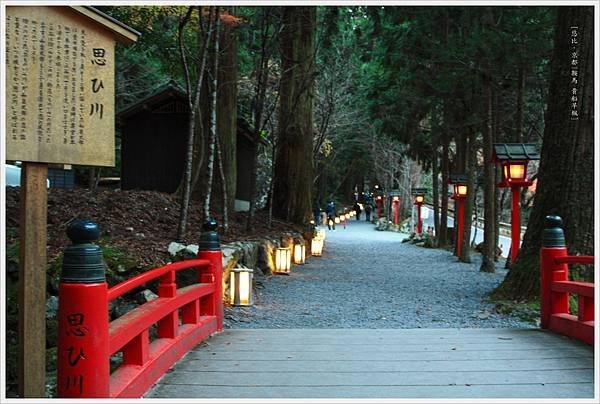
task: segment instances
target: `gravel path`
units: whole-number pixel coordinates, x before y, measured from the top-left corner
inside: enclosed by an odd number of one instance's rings
[[[476,328],[526,328],[534,326],[516,318],[494,313],[492,304],[485,303],[485,298],[504,278],[506,271],[499,264],[495,275],[479,272],[479,255],[474,253],[472,264],[459,263],[450,252],[436,249],[428,249],[401,242],[405,235],[389,232],[376,231],[371,223],[352,221],[345,231],[340,225],[336,231],[328,231],[323,256],[307,258],[307,264],[293,266],[291,276],[279,275],[258,279],[254,307],[226,308],[225,326],[229,328]]]

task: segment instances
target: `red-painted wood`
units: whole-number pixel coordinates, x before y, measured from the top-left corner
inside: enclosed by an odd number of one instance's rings
[[[594,256],[563,256],[555,258],[557,263],[576,264],[593,265],[594,263]]]
[[[161,338],[157,339],[150,344],[149,351],[149,358],[142,366],[130,365],[121,365],[110,377],[110,398],[139,398],[178,360],[186,353],[201,341],[205,339],[217,330],[217,319],[212,316],[200,318],[197,325],[185,324],[179,327],[178,335],[175,339]]]
[[[109,389],[109,353],[107,284],[103,282],[90,284],[72,283],[60,283],[59,295],[58,336],[57,361],[57,395],[62,398],[97,398],[108,397]]]
[[[588,282],[566,281],[556,281],[551,284],[551,290],[556,292],[560,292],[573,293],[578,295],[587,297],[594,298],[594,284]]]
[[[177,296],[171,299],[159,298],[146,303],[118,318],[110,323],[110,355],[116,353],[132,339],[139,334],[150,327],[168,314],[204,296],[212,297],[215,287],[213,284],[195,284],[178,290]]]
[[[218,250],[212,251],[199,251],[198,258],[208,260],[210,263],[207,273],[213,276],[214,284],[214,292],[212,295],[212,306],[210,314],[214,315],[217,319],[217,330],[222,332],[223,326],[223,322],[222,279],[223,275],[222,262],[222,251]],[[203,313],[203,302],[201,299],[201,313]]]
[[[144,273],[114,286],[108,290],[108,301],[111,301],[124,294],[148,282],[160,277],[165,274],[172,271],[176,272],[182,270],[196,267],[200,268],[205,267],[210,263],[206,260],[202,259],[196,259],[192,260],[181,261],[163,266]]]
[[[587,256],[568,256],[566,247],[542,247],[540,255],[541,324],[541,328],[546,328],[555,332],[575,338],[590,344],[594,344],[594,283],[570,281],[568,264],[592,264],[595,258]],[[569,308],[569,294],[578,294],[578,316],[571,315]]]
[[[516,185],[511,185],[512,197],[511,225],[511,249],[510,256],[513,263],[516,261],[520,247],[520,233],[521,229],[520,212],[520,186]]]
[[[457,220],[458,224],[457,229],[457,239],[456,252],[458,257],[460,257],[462,252],[463,237],[464,229],[464,198],[462,197],[455,198],[457,205]]]
[[[594,345],[594,321],[590,321],[584,322],[578,321],[577,317],[569,314],[560,313],[551,315],[549,329],[557,333],[565,335],[579,340],[591,345]]]

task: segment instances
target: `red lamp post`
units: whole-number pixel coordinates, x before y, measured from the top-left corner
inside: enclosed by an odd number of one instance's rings
[[[425,200],[425,196],[426,188],[412,188],[411,193],[415,196],[414,203],[417,207],[417,224],[416,233],[421,235],[422,231],[421,207]]]
[[[527,179],[527,166],[529,160],[539,160],[539,154],[534,144],[524,144],[517,143],[513,144],[494,144],[494,162],[501,164],[502,170],[502,181],[496,185],[499,187],[510,187],[512,195],[511,234],[511,262],[515,263],[520,246],[520,233],[521,229],[520,212],[520,191],[521,187],[528,187],[533,183]]]
[[[455,217],[457,225],[457,229],[456,246],[455,251],[457,257],[460,257],[462,252],[463,237],[464,231],[464,203],[466,199],[468,192],[468,186],[464,183],[454,182],[450,181],[453,183],[454,192],[452,197],[455,201]]]
[[[382,199],[383,199],[382,195],[378,195],[376,199],[377,201],[377,213],[379,219],[381,217],[382,209]]]
[[[393,200],[394,218],[394,224],[397,225],[398,225],[399,219],[399,202],[400,200],[399,196],[393,196]]]

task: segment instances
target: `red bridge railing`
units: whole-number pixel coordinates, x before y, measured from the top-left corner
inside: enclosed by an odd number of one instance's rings
[[[74,244],[65,250],[59,297],[59,333],[57,357],[57,392],[59,397],[82,398],[113,398],[140,397],[182,356],[197,344],[222,328],[223,313],[222,292],[222,258],[214,222],[206,225],[197,259],[173,263],[149,271],[109,288],[104,279],[104,265],[99,247],[92,243],[100,232],[93,222],[80,222],[69,228],[68,233]],[[111,322],[108,317],[108,303],[153,280],[158,280],[158,297],[137,307]],[[196,270],[196,283],[185,287],[178,287],[176,274],[181,270]],[[122,351],[122,363],[111,374],[110,357]],[[150,329],[156,324],[156,338],[151,341]]]
[[[569,281],[569,264],[579,264],[594,265],[594,256],[569,256],[565,244],[563,231],[561,227],[562,219],[557,216],[547,216],[546,221],[546,228],[544,232],[543,246],[540,253],[541,305],[541,328],[548,329],[567,336],[578,339],[592,345],[594,344],[594,283]],[[570,294],[578,295],[578,307],[577,316],[570,314]]]

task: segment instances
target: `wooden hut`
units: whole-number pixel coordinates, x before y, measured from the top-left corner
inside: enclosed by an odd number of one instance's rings
[[[186,149],[189,110],[186,96],[183,90],[173,82],[169,82],[147,97],[124,109],[117,116],[120,129],[121,143],[121,189],[153,190],[171,193],[176,191],[183,176],[184,160]],[[238,119],[236,142],[236,155],[237,173],[235,210],[248,210],[250,195],[250,179],[254,142],[252,131],[244,120]]]

